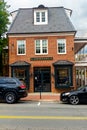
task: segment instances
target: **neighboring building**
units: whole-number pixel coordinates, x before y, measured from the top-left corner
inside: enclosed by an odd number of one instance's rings
[[[8,57],[9,59],[8,54],[8,47],[7,45],[4,49],[3,47],[2,60],[2,76],[9,76],[9,70]]]
[[[29,92],[39,92],[40,90],[43,92],[58,92],[71,90],[71,89],[76,87],[75,82],[75,68],[74,63],[75,65],[74,50],[74,39],[76,31],[75,30],[71,22],[66,10],[64,7],[45,7],[41,5],[36,8],[33,8],[19,9],[18,12],[16,11],[14,15],[14,19],[10,28],[8,32],[9,46],[9,76],[16,77],[24,81],[27,86],[29,90]],[[15,17],[16,12],[17,14]]]
[[[87,85],[87,38],[83,37],[76,37],[75,40],[75,59],[76,73],[76,85],[79,87],[85,85]]]

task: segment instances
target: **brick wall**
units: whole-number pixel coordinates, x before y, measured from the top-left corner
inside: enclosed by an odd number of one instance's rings
[[[30,72],[33,73],[33,67],[37,67],[38,65],[38,67],[51,66],[51,73],[54,73],[54,68],[52,64],[53,63],[57,61],[58,60],[66,60],[70,61],[74,63],[75,62],[74,57],[74,36],[70,35],[68,37],[68,35],[66,36],[49,36],[41,37],[43,36],[39,37],[9,37],[9,64],[11,64],[15,62],[20,60],[25,61],[31,64],[30,68]],[[46,55],[35,55],[35,42],[33,42],[37,39],[48,39],[48,54]],[[67,53],[62,55],[61,54],[57,54],[57,39],[66,39],[66,43]],[[17,40],[26,40],[26,55],[24,56],[18,56],[17,53]],[[31,61],[30,58],[35,57],[47,57],[45,56],[49,57],[53,57],[53,60],[49,60],[43,61],[45,60],[39,61]],[[63,90],[61,90],[55,89],[54,85],[55,85],[54,79],[52,75],[51,78],[51,91],[54,92],[59,92]],[[33,75],[31,78],[30,76],[30,87],[29,91],[31,92],[35,91],[34,90]],[[73,85],[75,88],[75,69],[73,66]],[[9,68],[9,75],[11,75],[11,71]]]

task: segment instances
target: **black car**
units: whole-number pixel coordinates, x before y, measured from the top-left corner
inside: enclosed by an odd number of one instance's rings
[[[5,100],[5,102],[9,103],[10,104],[11,104],[18,101],[19,99],[27,96],[28,94],[26,86],[22,83],[19,79],[11,77],[0,77],[0,99]]]
[[[65,92],[61,93],[60,98],[61,101],[63,102],[67,102],[71,104],[76,105],[80,103],[87,103],[87,86],[82,86],[84,87],[81,87],[76,90],[71,91],[69,92]]]

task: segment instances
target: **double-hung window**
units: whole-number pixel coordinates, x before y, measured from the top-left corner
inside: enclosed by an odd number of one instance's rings
[[[57,42],[57,53],[60,54],[66,54],[66,39],[58,39]]]
[[[26,41],[24,40],[18,40],[17,43],[17,55],[26,55]]]
[[[35,54],[48,54],[48,41],[45,39],[41,40],[36,40],[35,43]]]
[[[34,24],[37,25],[48,24],[48,11],[46,10],[36,10],[38,11],[34,11]]]

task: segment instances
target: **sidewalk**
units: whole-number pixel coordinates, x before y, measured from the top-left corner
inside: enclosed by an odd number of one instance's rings
[[[58,101],[59,103],[60,99],[60,94],[58,93],[29,93],[27,97],[25,98],[20,99],[22,100],[25,101],[23,100],[30,101]]]

